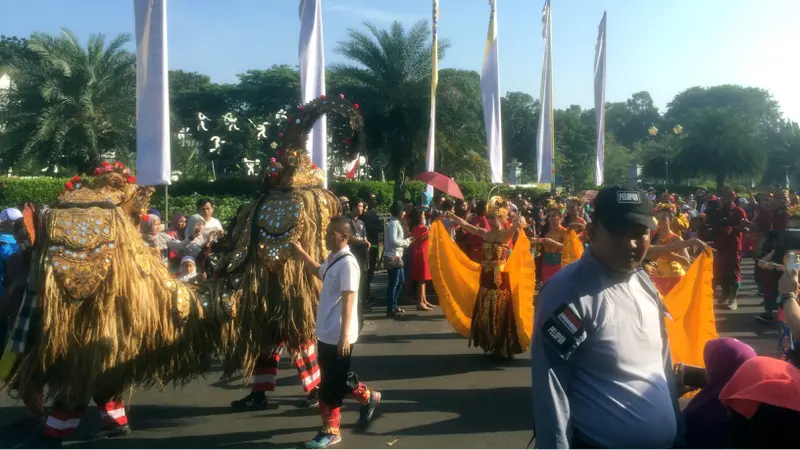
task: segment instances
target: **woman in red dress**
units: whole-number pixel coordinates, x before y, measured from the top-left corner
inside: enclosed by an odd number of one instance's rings
[[[426,285],[427,281],[431,280],[431,275],[428,261],[429,245],[429,229],[425,226],[424,213],[423,209],[417,209],[411,214],[410,219],[411,236],[413,240],[410,247],[412,262],[411,266],[412,274],[412,281],[416,284],[417,302],[417,310],[422,311],[430,311],[434,307],[427,301],[426,294]]]

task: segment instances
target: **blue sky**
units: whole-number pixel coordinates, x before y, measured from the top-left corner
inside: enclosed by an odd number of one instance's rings
[[[597,26],[604,10],[608,12],[607,101],[620,101],[639,90],[649,90],[660,109],[677,93],[690,86],[732,83],[768,88],[780,103],[786,116],[800,122],[800,94],[796,48],[800,40],[800,1],[786,0],[751,1],[741,0],[553,0],[553,47],[555,104],[558,108],[576,104],[591,108],[593,100],[592,68]],[[273,64],[297,64],[298,0],[169,0],[168,18],[170,53],[169,68],[203,72],[218,82],[234,82],[237,74],[249,69],[266,68]],[[83,38],[96,31],[109,35],[134,32],[132,0],[0,0],[0,34],[25,36],[34,31],[57,33],[61,27],[68,27]],[[542,59],[540,15],[544,0],[498,0],[501,91],[520,90],[538,97]],[[344,62],[333,50],[337,42],[345,38],[347,28],[358,28],[366,20],[385,27],[395,19],[407,24],[430,18],[431,0],[322,0],[327,63]],[[440,35],[453,43],[441,66],[480,70],[489,14],[488,0],[440,0]]]

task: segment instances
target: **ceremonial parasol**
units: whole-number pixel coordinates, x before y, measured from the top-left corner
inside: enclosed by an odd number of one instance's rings
[[[417,180],[422,181],[446,194],[463,200],[463,195],[457,183],[451,178],[437,172],[429,171],[431,172],[424,172],[413,178]]]

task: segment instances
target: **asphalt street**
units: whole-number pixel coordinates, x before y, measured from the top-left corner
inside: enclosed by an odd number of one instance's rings
[[[411,307],[400,320],[386,319],[380,311],[370,314],[354,351],[354,369],[370,387],[384,392],[378,418],[367,432],[358,433],[352,428],[358,417],[358,406],[352,401],[346,404],[342,415],[343,441],[337,448],[524,448],[531,437],[531,423],[529,358],[525,355],[510,363],[499,364],[484,356],[479,349],[469,348],[466,339],[456,334],[438,309],[432,312],[416,312]],[[219,373],[212,371],[184,388],[133,392],[127,400],[133,433],[129,437],[99,441],[90,440],[91,433],[99,428],[99,414],[95,408],[88,409],[75,440],[64,443],[69,447],[120,448],[207,448],[211,447],[262,448],[294,448],[314,435],[321,423],[316,409],[297,406],[304,396],[295,369],[284,360],[275,393],[270,397],[271,407],[264,411],[231,413],[229,402],[248,394],[241,379],[227,384],[219,381]],[[722,335],[736,337],[750,344],[761,354],[775,354],[777,328],[756,322],[753,317],[761,311],[752,280],[751,261],[746,261],[740,308],[736,311],[717,311],[718,328]],[[24,413],[19,402],[3,394],[0,398],[0,426],[18,419]],[[11,448],[25,441],[25,436],[3,428],[0,432],[0,448]],[[383,297],[386,276],[378,275],[373,291],[376,296]]]

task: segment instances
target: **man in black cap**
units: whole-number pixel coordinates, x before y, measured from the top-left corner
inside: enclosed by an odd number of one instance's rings
[[[666,312],[656,289],[642,268],[642,263],[650,248],[651,231],[656,228],[652,204],[645,193],[637,189],[614,186],[602,189],[595,198],[592,222],[587,229],[591,245],[580,260],[564,268],[546,283],[536,301],[532,342],[532,386],[536,448],[669,448],[682,439],[678,397],[664,319]]]

